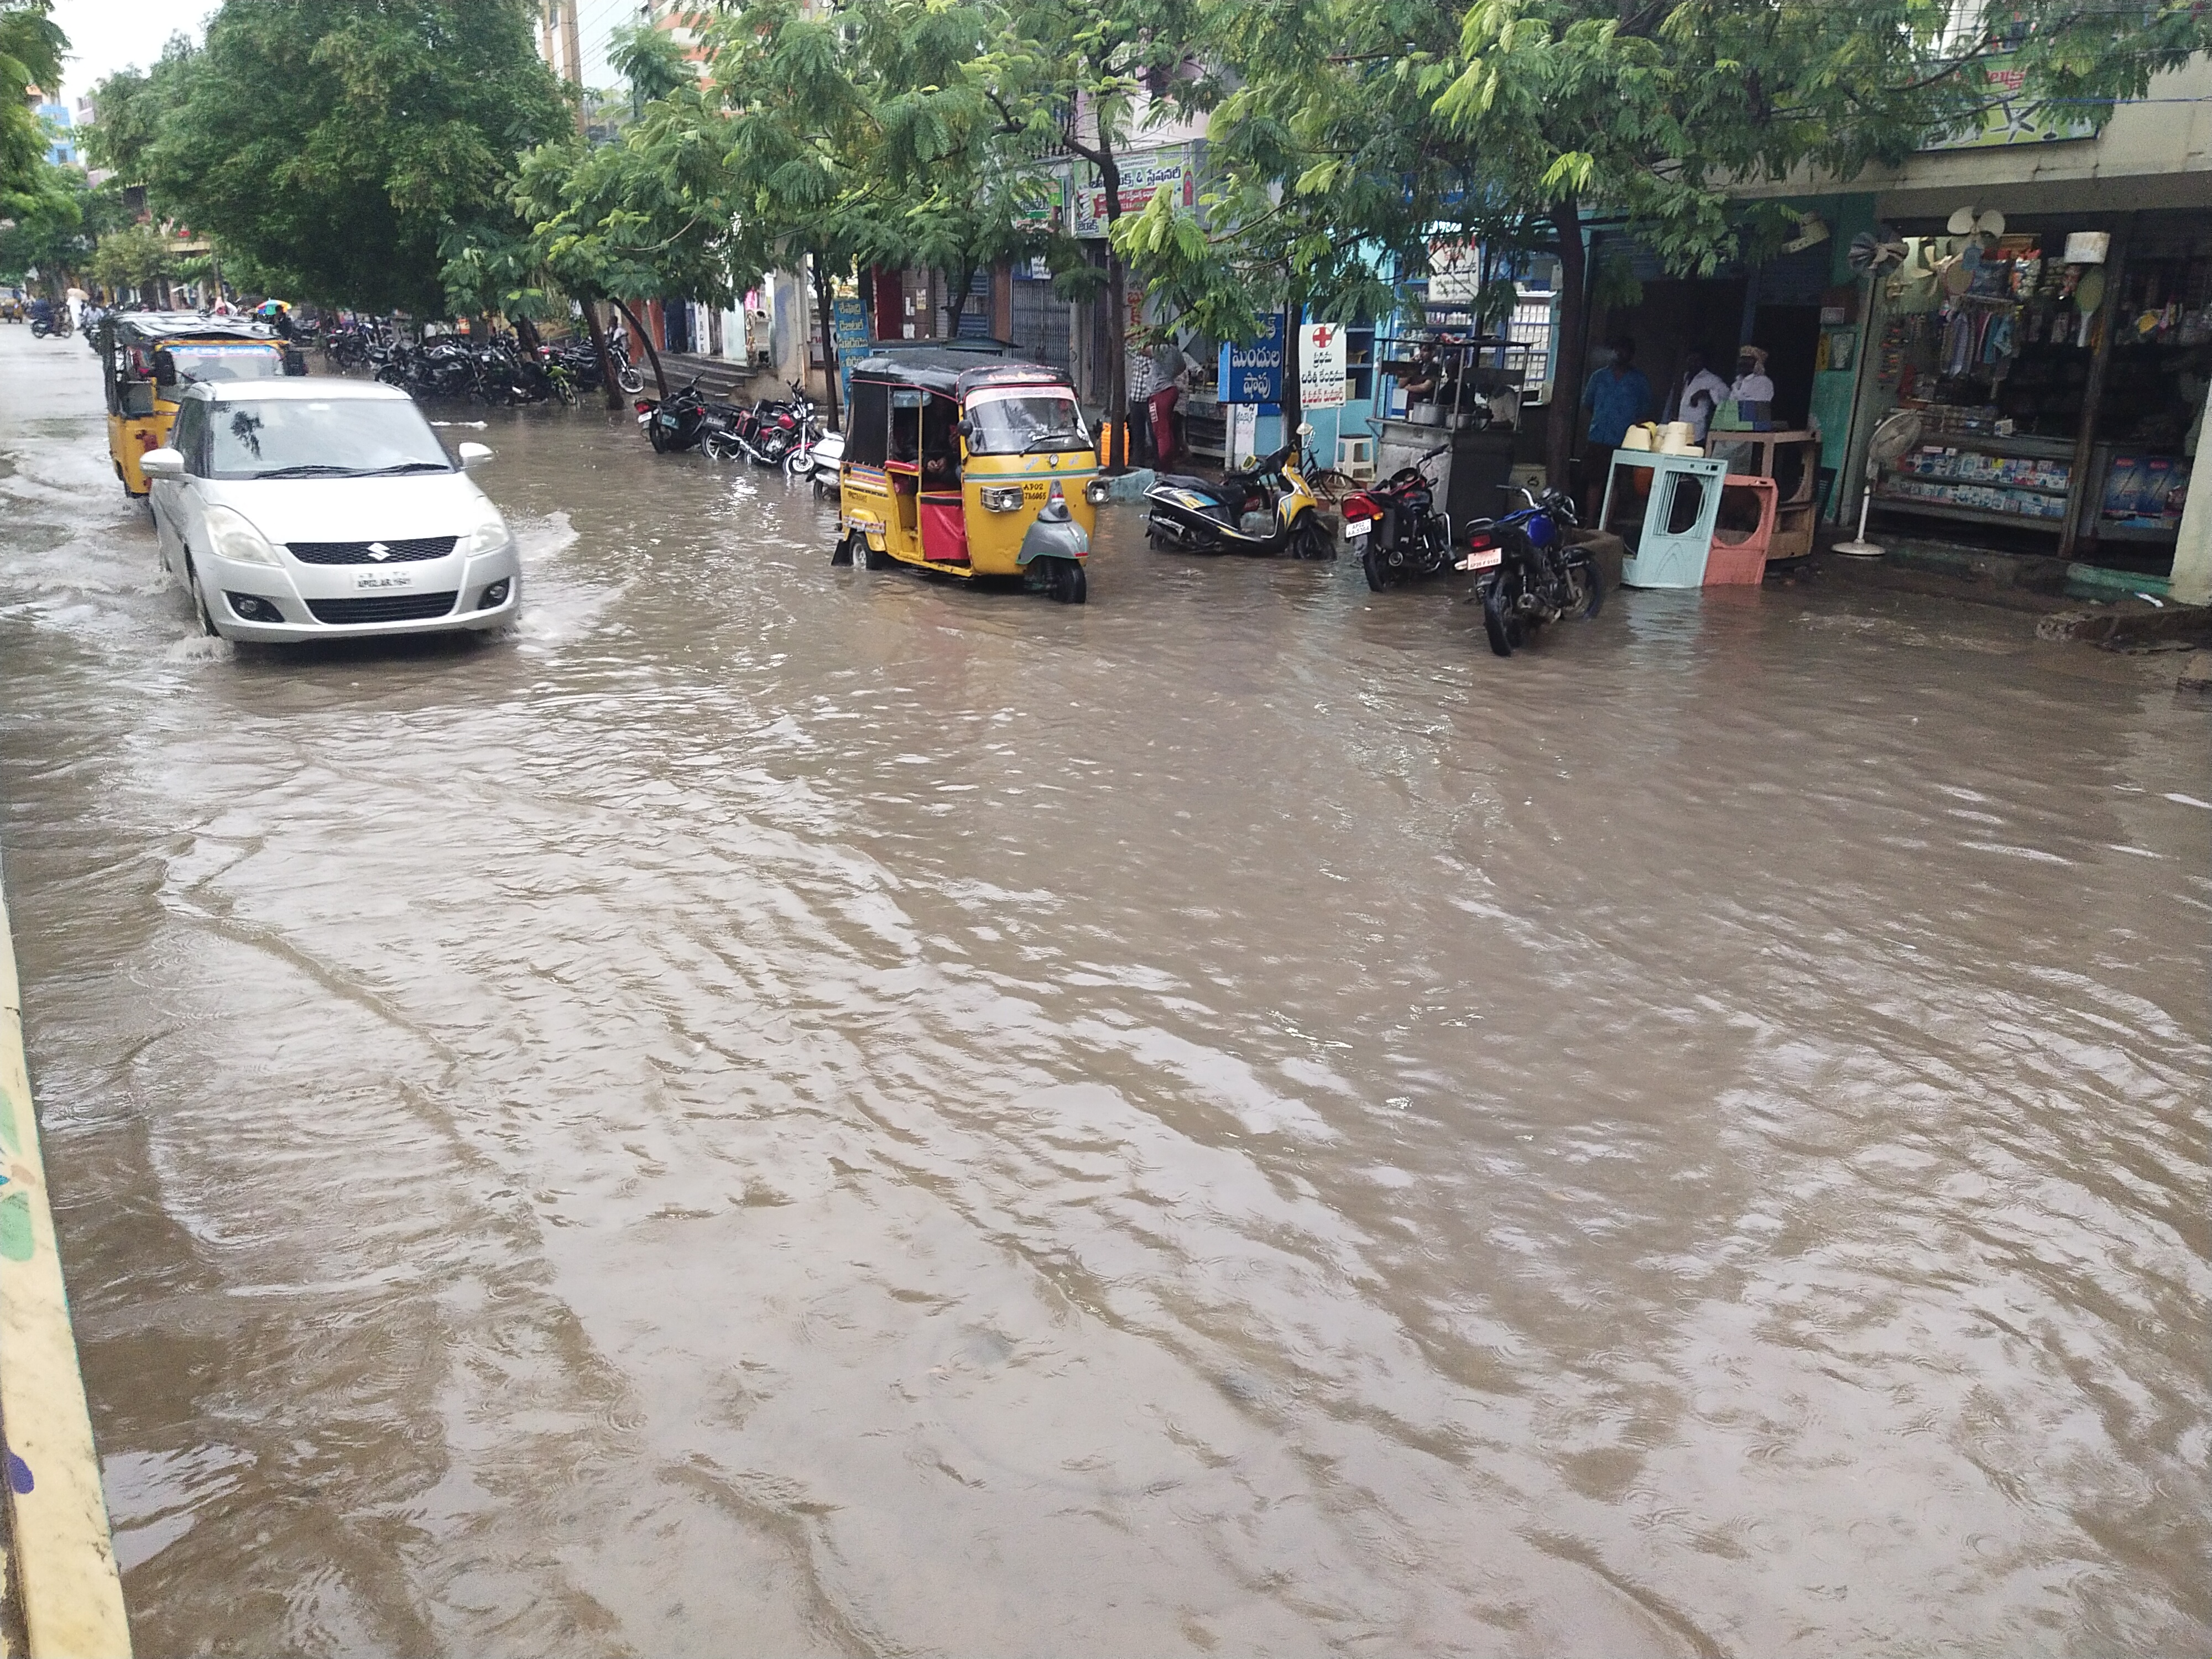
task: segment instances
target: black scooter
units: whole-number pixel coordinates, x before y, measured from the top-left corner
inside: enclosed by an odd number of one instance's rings
[[[1147,538],[1154,546],[1196,552],[1329,560],[1335,556],[1330,536],[1321,526],[1317,499],[1298,468],[1295,442],[1260,460],[1249,470],[1227,471],[1218,483],[1190,475],[1161,474],[1147,493]]]

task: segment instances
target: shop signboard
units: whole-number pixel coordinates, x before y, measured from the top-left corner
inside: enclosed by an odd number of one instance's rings
[[[2055,106],[2021,97],[2025,86],[2025,73],[2001,57],[1985,65],[1983,71],[1989,97],[1988,105],[1968,129],[1922,145],[1923,153],[2092,139],[2099,135],[2099,117],[2080,106]]]
[[[842,406],[849,406],[851,367],[868,353],[870,333],[864,302],[857,295],[836,296],[832,305],[832,326],[837,353]]]
[[[1064,222],[1066,209],[1067,183],[1065,174],[1057,169],[1049,172],[1032,171],[1022,176],[1018,204],[1013,214],[1014,222],[1033,228],[1058,228]]]
[[[1120,212],[1133,214],[1144,210],[1163,184],[1170,187],[1182,207],[1194,208],[1198,198],[1195,160],[1190,145],[1177,145],[1134,154],[1120,161]],[[1107,234],[1106,192],[1091,168],[1084,183],[1073,191],[1073,233],[1078,238],[1101,239]]]
[[[1302,328],[1299,362],[1300,404],[1305,410],[1339,407],[1346,401],[1346,357],[1342,325],[1311,322]]]
[[[1267,319],[1267,331],[1253,342],[1244,344],[1224,343],[1221,348],[1218,370],[1219,401],[1224,404],[1279,404],[1281,398],[1284,336],[1284,318],[1279,313]]]

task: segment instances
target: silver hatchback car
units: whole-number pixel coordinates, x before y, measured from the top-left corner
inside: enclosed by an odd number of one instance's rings
[[[191,592],[204,629],[229,640],[276,642],[501,627],[520,614],[520,573],[517,549],[498,510],[466,473],[492,456],[482,444],[460,444],[458,465],[405,392],[381,384],[319,378],[194,384],[182,398],[168,447],[143,458],[164,567]]]

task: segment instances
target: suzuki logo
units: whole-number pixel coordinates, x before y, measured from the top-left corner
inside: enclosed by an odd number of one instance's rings
[[[366,550],[371,558],[377,561],[383,561],[390,556],[390,550],[386,544],[379,541],[368,544]]]

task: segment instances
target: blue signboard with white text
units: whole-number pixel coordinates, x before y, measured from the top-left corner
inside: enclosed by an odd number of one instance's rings
[[[1284,319],[1279,313],[1267,319],[1267,331],[1249,343],[1222,345],[1219,365],[1219,400],[1225,404],[1278,404],[1281,399],[1284,352]]]

